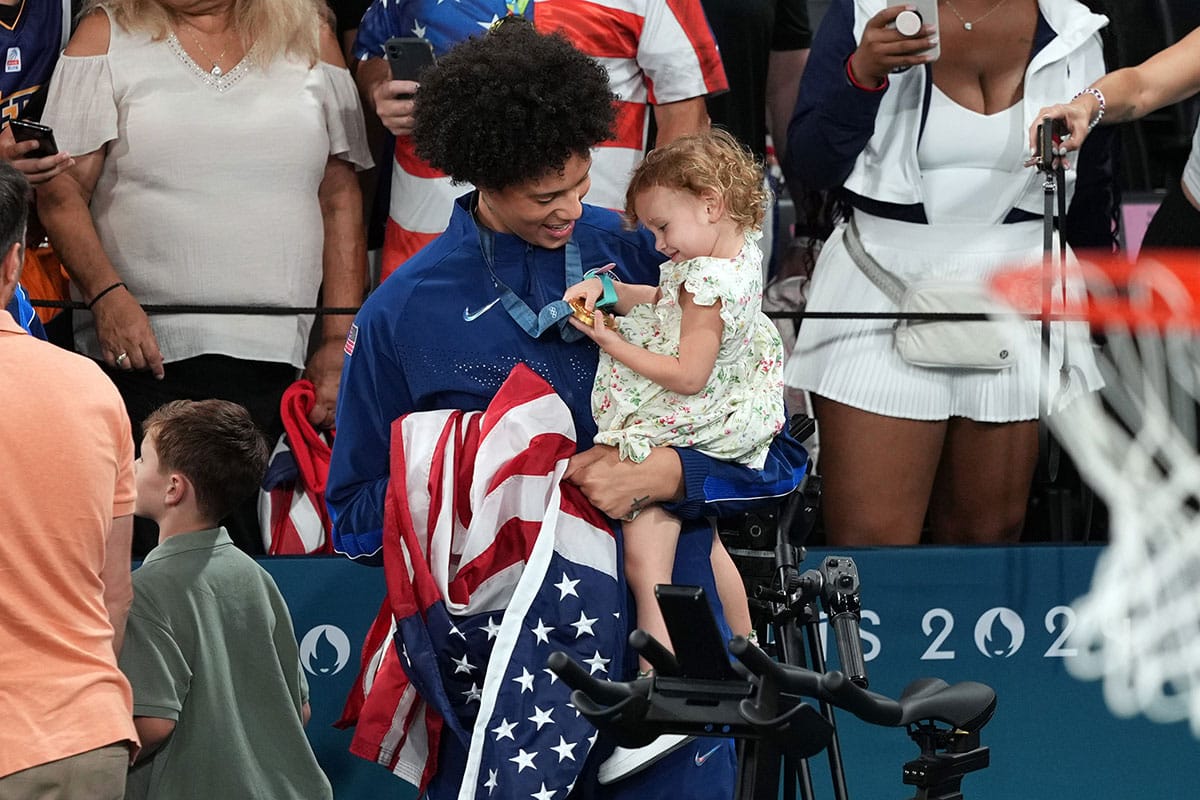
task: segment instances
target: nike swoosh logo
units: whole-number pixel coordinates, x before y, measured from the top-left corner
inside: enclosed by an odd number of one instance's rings
[[[463,316],[464,321],[471,322],[483,315],[500,301],[499,297],[476,311],[471,311],[468,307],[464,307]]]
[[[694,762],[695,766],[700,767],[716,752],[721,749],[722,745],[718,744],[702,755],[698,753],[694,755]]]

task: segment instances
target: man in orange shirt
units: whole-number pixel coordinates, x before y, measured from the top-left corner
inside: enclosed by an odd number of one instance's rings
[[[6,311],[0,310],[0,459],[5,485],[0,495],[0,568],[0,737],[0,798],[54,797],[60,800],[117,800],[124,795],[126,769],[137,743],[129,684],[116,664],[131,599],[130,554],[134,498],[133,447],[129,422],[116,389],[92,361],[30,337]],[[22,269],[29,190],[27,180],[11,165],[0,161],[0,309],[12,295]]]

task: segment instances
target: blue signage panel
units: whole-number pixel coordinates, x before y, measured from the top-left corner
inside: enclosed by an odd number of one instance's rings
[[[307,731],[319,761],[329,778],[338,800],[410,800],[417,793],[408,785],[390,774],[385,768],[348,753],[353,731],[334,729],[359,670],[363,642],[386,594],[383,570],[357,564],[341,557],[273,557],[259,561],[272,574],[289,605],[309,686],[312,715]]]
[[[1079,682],[1066,671],[1065,663],[1073,654],[1065,637],[1074,621],[1069,603],[1087,590],[1098,549],[1081,547],[1025,546],[988,548],[902,548],[835,551],[855,558],[860,575],[863,608],[862,639],[872,689],[894,697],[916,677],[936,676],[951,682],[973,680],[990,684],[998,694],[998,709],[981,738],[991,750],[991,766],[964,779],[967,800],[1005,800],[1016,798],[1196,797],[1196,780],[1190,767],[1200,748],[1184,724],[1160,725],[1141,719],[1117,719],[1105,708],[1099,684]],[[333,729],[357,673],[363,639],[384,595],[383,572],[338,558],[269,558],[262,562],[277,581],[291,608],[311,689],[313,714],[308,733],[340,800],[413,797],[412,790],[381,767],[349,755],[350,732]],[[837,719],[850,797],[862,800],[912,797],[916,791],[901,783],[901,765],[919,752],[903,730],[872,727],[842,712]],[[817,799],[831,796],[823,754],[812,762]],[[812,551],[802,570],[832,551]],[[829,652],[833,638],[825,632]]]
[[[1074,618],[1068,604],[1088,590],[1099,549],[1082,547],[1026,546],[966,548],[908,548],[847,551],[857,562],[862,584],[863,644],[872,689],[895,698],[912,679],[934,675],[950,683],[971,679],[993,686],[998,696],[996,715],[982,732],[982,744],[990,748],[991,766],[964,779],[964,796],[970,800],[999,800],[1012,797],[1069,799],[1197,796],[1195,774],[1181,765],[1194,763],[1200,748],[1185,724],[1161,725],[1142,719],[1116,719],[1105,706],[1100,683],[1081,682],[1067,672],[1065,664],[1074,654],[1066,639]],[[902,730],[871,727],[842,712],[838,718],[849,793],[852,798],[910,798],[916,792],[901,783],[901,765],[920,752]],[[828,797],[827,784],[816,782],[818,796]]]

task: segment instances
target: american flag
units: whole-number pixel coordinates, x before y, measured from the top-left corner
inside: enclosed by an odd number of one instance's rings
[[[308,415],[316,401],[316,387],[306,379],[299,379],[286,389],[281,400],[281,418],[285,430],[271,455],[260,492],[258,510],[265,551],[270,555],[290,555],[334,552],[330,535],[331,525],[324,495],[330,460],[333,431],[317,431],[309,421]]]
[[[342,722],[358,724],[351,751],[382,764],[432,798],[526,798],[561,800],[569,793],[596,738],[595,730],[569,703],[570,690],[545,666],[547,656],[556,649],[565,651],[601,678],[619,673],[624,652],[624,585],[617,575],[618,543],[608,523],[562,475],[577,446],[570,411],[545,381],[524,365],[516,366],[485,412],[439,411],[408,414],[392,424],[391,477],[386,501],[383,550],[388,597],[364,645],[363,668]]]

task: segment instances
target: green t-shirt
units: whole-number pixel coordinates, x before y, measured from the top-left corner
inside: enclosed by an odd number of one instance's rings
[[[332,790],[311,749],[300,716],[308,692],[291,619],[284,600],[272,578],[254,560],[236,548],[224,528],[173,536],[157,546],[133,575],[134,598],[119,664],[133,686],[134,714],[174,720],[177,727],[157,753],[131,771],[126,797],[210,800],[214,798],[268,798],[272,800],[332,798]]]

